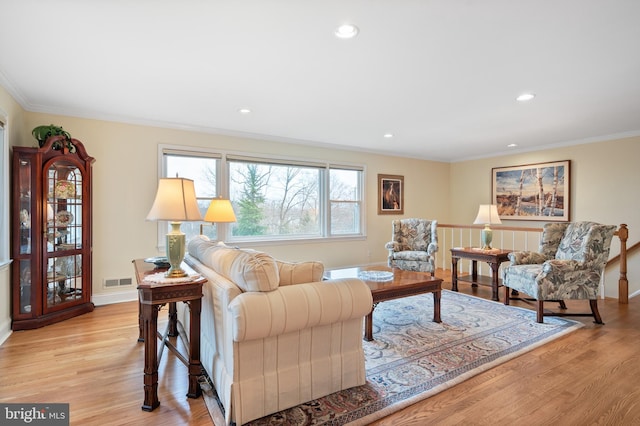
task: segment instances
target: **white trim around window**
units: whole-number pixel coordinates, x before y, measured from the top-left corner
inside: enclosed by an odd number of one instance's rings
[[[314,236],[294,235],[287,237],[282,235],[245,237],[232,236],[230,231],[231,227],[221,223],[220,230],[224,232],[218,238],[236,245],[277,245],[342,240],[361,240],[366,238],[366,231],[365,182],[366,166],[361,164],[343,163],[315,159],[299,158],[261,154],[228,151],[205,148],[158,144],[158,178],[165,177],[166,172],[165,155],[177,155],[209,157],[220,159],[216,177],[216,193],[229,199],[230,183],[230,162],[244,162],[282,166],[307,167],[320,170],[324,178],[320,182],[320,206],[323,216],[320,233]],[[328,229],[331,225],[329,203],[329,181],[328,177],[330,170],[343,170],[360,172],[358,182],[358,193],[354,203],[359,204],[357,217],[359,224],[358,232],[331,235]],[[159,223],[158,230],[158,248],[163,248],[167,226],[163,223]]]

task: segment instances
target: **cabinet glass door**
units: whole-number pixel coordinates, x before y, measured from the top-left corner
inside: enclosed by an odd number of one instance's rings
[[[31,159],[26,158],[20,158],[18,162],[19,169],[17,182],[19,195],[19,249],[16,257],[16,261],[19,265],[18,269],[19,273],[19,314],[27,314],[31,313],[32,305],[31,286],[32,288],[32,266],[29,258],[32,252],[32,214],[33,210],[32,201],[32,192],[31,177],[33,172]]]
[[[56,310],[63,306],[82,300],[82,225],[83,211],[82,188],[82,172],[76,165],[62,161],[55,161],[46,171],[45,176],[46,212],[45,217],[46,271],[46,307],[52,310]]]

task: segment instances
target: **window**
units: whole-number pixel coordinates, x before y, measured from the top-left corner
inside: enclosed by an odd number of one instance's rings
[[[212,199],[218,195],[218,171],[220,164],[219,156],[212,153],[194,152],[165,148],[162,152],[162,177],[181,177],[193,179],[199,208],[203,218]],[[180,229],[189,237],[202,233],[213,239],[218,239],[215,227],[205,226],[203,222],[183,222]],[[162,222],[160,234],[160,241],[164,241],[164,236],[171,226],[166,222]]]
[[[251,157],[222,153],[205,153],[184,148],[179,149],[161,148],[163,163],[162,175],[168,177],[178,176],[194,179],[198,198],[203,216],[211,199],[218,195],[231,200],[237,221],[229,224],[204,224],[204,235],[229,242],[295,240],[355,236],[363,236],[362,216],[363,166],[335,165],[309,160],[297,160]],[[201,223],[184,223],[182,229],[187,235],[187,239],[199,233]],[[159,241],[163,241],[168,225],[163,225]]]
[[[268,163],[249,161],[229,160],[228,165],[230,177],[229,182],[230,199],[236,213],[237,221],[231,228],[231,239],[281,239],[311,237],[322,237],[322,216],[320,187],[322,182],[323,170],[318,167]]]
[[[329,168],[329,174],[330,178],[329,183],[329,200],[331,215],[330,227],[332,235],[346,235],[360,232],[361,203],[362,173],[358,170],[334,168]]]

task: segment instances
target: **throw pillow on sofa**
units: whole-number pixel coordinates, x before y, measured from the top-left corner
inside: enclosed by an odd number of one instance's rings
[[[204,264],[233,282],[244,292],[262,292],[275,290],[279,284],[278,268],[275,259],[266,253],[248,249],[235,248],[205,240],[205,238],[194,238],[189,244],[189,254],[197,258]]]
[[[305,283],[317,282],[322,281],[324,272],[324,266],[322,262],[317,261],[295,262],[287,262],[276,260],[279,271],[279,285],[282,286]]]

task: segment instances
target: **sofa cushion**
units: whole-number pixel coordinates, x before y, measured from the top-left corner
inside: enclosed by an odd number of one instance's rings
[[[259,292],[276,290],[279,284],[278,268],[275,259],[266,253],[248,249],[235,248],[205,240],[204,238],[197,238],[190,241],[188,249],[190,255],[195,257],[204,264],[233,282],[245,292]]]
[[[286,262],[276,260],[279,272],[279,285],[283,286],[295,284],[307,283],[320,281],[323,279],[324,269],[323,263],[318,261],[294,262]]]

